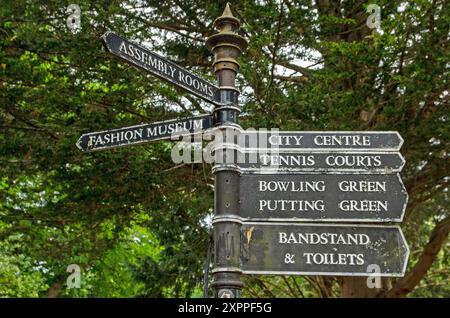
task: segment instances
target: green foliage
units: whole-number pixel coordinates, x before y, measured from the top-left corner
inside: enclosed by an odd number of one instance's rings
[[[20,238],[17,234],[16,238],[11,237],[9,241],[0,243],[0,297],[38,297],[39,293],[49,288],[45,281],[46,272],[45,267],[35,261],[26,255],[22,254],[18,254],[15,251],[20,249]]]
[[[0,10],[0,297],[167,297],[200,297],[209,233],[204,219],[213,213],[213,181],[210,168],[207,164],[174,165],[170,158],[171,143],[163,142],[88,154],[81,153],[75,146],[76,139],[83,133],[203,113],[212,109],[210,105],[114,58],[102,48],[100,37],[106,30],[112,30],[168,56],[185,67],[213,81],[210,55],[203,41],[214,32],[212,23],[222,12],[226,1],[105,1],[78,1],[81,8],[81,31],[73,34],[67,27],[67,1],[19,1],[5,0]],[[249,46],[240,59],[239,88],[243,91],[241,124],[245,128],[277,128],[289,130],[398,130],[405,140],[402,151],[407,163],[402,175],[410,197],[403,229],[412,252],[408,270],[416,264],[437,222],[449,216],[448,192],[449,174],[449,59],[448,41],[450,14],[448,3],[440,0],[390,1],[371,1],[381,6],[381,32],[366,27],[366,3],[355,1],[248,1],[231,1],[233,13],[242,21],[242,33],[249,41]],[[338,279],[318,277],[250,277],[243,296],[312,297],[333,297],[339,294]],[[430,270],[411,295],[421,297],[449,297],[449,246],[444,244]],[[81,266],[81,289],[66,289],[67,267],[70,263]]]

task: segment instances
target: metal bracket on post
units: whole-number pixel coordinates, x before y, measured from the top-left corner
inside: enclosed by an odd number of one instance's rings
[[[238,106],[238,100],[239,92],[236,88],[232,87],[225,87],[221,86],[223,87],[219,87],[218,93],[218,97],[221,103],[221,106],[215,107],[213,111],[213,118],[215,126],[220,126],[229,123],[236,124],[240,112],[240,108]]]
[[[213,281],[212,286],[215,291],[214,296],[220,298],[239,298],[243,284],[240,279],[241,274],[240,263],[241,235],[241,223],[239,217],[239,172],[234,169],[226,169],[230,159],[228,150],[231,150],[232,159],[236,159],[234,155],[235,149],[224,148],[217,149],[215,158],[225,159],[223,169],[214,170],[215,180],[215,216],[213,222],[214,244],[214,256]],[[217,133],[221,133],[223,138],[228,144],[230,135],[235,133],[237,127],[240,132],[240,127],[238,123],[238,118],[240,111],[238,104],[239,91],[235,87],[235,80],[239,65],[236,59],[247,45],[246,39],[237,34],[240,24],[232,14],[228,3],[223,14],[214,21],[214,26],[219,29],[218,33],[208,38],[206,44],[215,57],[213,65],[219,84],[218,98],[219,102],[213,112],[214,125]],[[236,142],[233,136],[231,145]]]

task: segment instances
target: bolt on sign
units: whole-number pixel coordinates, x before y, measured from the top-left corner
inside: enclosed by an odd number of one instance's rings
[[[369,265],[379,265],[379,276],[403,276],[405,272],[409,250],[400,228],[396,226],[312,224],[271,223],[261,222],[245,222],[242,227],[242,250],[241,257],[243,274],[292,275],[324,275],[347,276],[368,276],[373,273],[368,271]]]

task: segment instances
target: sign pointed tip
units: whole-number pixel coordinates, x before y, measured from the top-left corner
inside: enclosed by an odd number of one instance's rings
[[[107,30],[102,36],[102,37],[106,37],[105,38],[112,34],[117,34],[115,32],[111,30]]]
[[[398,154],[400,158],[401,163],[400,166],[399,171],[401,171],[404,167],[406,163],[406,161],[404,157],[399,153]]]
[[[396,132],[398,136],[399,140],[399,144],[398,148],[400,149],[403,145],[404,144],[404,140],[400,134],[401,133]]]
[[[76,143],[77,148],[83,151],[84,151],[84,150],[81,145],[82,144],[82,140],[83,136],[79,137],[79,138]]]
[[[115,33],[109,30],[107,31],[100,37],[103,45],[107,51],[111,51],[110,50],[108,43],[108,39],[110,36],[111,35]]]
[[[101,37],[102,40],[105,41],[106,41],[106,39],[110,33],[113,33],[109,30],[105,32]]]

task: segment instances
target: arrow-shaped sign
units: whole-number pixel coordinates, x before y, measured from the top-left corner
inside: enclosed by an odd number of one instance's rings
[[[147,71],[160,78],[186,90],[191,93],[205,100],[214,104],[219,104],[218,100],[219,88],[185,69],[171,61],[157,54],[138,44],[128,40],[120,36],[113,32],[109,31],[102,36],[104,45],[108,51],[129,63],[137,67]]]
[[[237,166],[240,172],[246,174],[262,174],[277,173],[290,174],[310,172],[343,172],[380,173],[384,174],[400,172],[405,164],[404,158],[397,152],[364,152],[342,151],[336,152],[332,151],[324,152],[311,151],[303,152],[293,152],[265,151],[261,149],[258,151],[253,151],[237,152]],[[216,156],[220,158],[220,152],[216,152]]]
[[[199,116],[145,124],[104,131],[83,134],[76,143],[77,147],[83,151],[93,151],[129,145],[133,145],[157,140],[170,139],[174,133],[178,136],[192,134],[202,133],[204,129],[211,128],[213,119],[211,115],[202,115]]]
[[[243,148],[247,151],[252,150],[259,151],[262,149],[276,149],[281,152],[304,151],[338,151],[342,150],[363,151],[380,151],[387,152],[398,151],[403,144],[403,140],[399,133],[394,131],[296,131],[280,131],[276,132],[270,131],[263,132],[259,131],[236,131],[237,138],[239,147]],[[221,140],[216,147],[226,146],[226,144],[220,144]],[[224,143],[229,142],[225,139]]]
[[[362,174],[336,174],[310,174],[280,175],[256,174],[240,176],[240,216],[245,219],[267,221],[311,221],[322,222],[329,221],[334,222],[338,221],[355,222],[401,222],[405,211],[408,198],[407,193],[401,180],[399,174],[376,175]]]
[[[293,275],[328,275],[351,276],[389,276],[400,277],[404,276],[409,254],[409,250],[402,232],[398,226],[363,226],[351,224],[345,225],[301,224],[277,223],[246,223],[242,227],[242,248],[241,257],[243,274]]]

